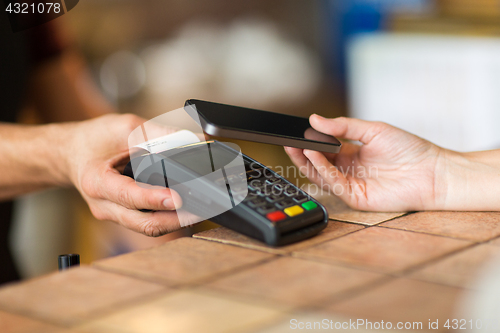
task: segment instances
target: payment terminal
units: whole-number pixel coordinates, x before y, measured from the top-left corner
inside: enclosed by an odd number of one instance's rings
[[[204,141],[154,153],[146,153],[132,159],[125,169],[124,174],[135,179],[139,183],[175,188],[183,200],[182,209],[194,216],[212,216],[209,220],[272,246],[281,246],[303,240],[317,234],[326,227],[328,220],[326,209],[316,200],[281,176],[255,160],[237,151],[228,145],[217,141]],[[243,158],[244,168],[231,170],[229,166],[238,154]],[[140,165],[145,163],[146,167],[140,168],[132,168],[132,164]],[[210,163],[206,163],[205,156],[208,152]],[[204,177],[215,173],[218,177]],[[221,169],[220,173],[214,172]]]

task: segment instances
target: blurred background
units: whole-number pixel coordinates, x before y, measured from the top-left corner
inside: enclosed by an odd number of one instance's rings
[[[500,148],[500,132],[496,128],[500,121],[500,0],[258,0],[235,1],[167,0],[86,0],[60,19],[85,56],[95,82],[105,96],[121,112],[131,112],[149,119],[183,106],[186,99],[195,98],[303,116],[317,113],[327,117],[347,115],[370,120],[381,120],[410,131],[447,148],[463,151]],[[23,277],[35,276],[57,269],[57,254],[75,252],[81,254],[83,264],[105,257],[153,246],[213,225],[207,222],[173,234],[154,239],[133,233],[111,223],[96,221],[76,191],[53,190],[21,198],[16,205],[16,221],[11,241]],[[282,147],[235,141],[244,153],[271,167],[285,167],[291,164]],[[284,174],[288,178],[303,183],[304,179],[292,174]]]

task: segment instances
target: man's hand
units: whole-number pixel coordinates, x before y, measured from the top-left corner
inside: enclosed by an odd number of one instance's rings
[[[69,133],[66,134],[67,140],[61,151],[66,164],[67,177],[74,184],[88,204],[94,216],[101,220],[112,220],[132,230],[151,236],[159,236],[180,228],[179,220],[174,208],[180,206],[181,200],[177,193],[165,188],[144,188],[137,185],[133,179],[122,175],[117,168],[124,165],[128,159],[129,152],[128,137],[133,130],[142,124],[145,120],[133,115],[107,115],[92,120],[64,125]],[[139,209],[148,209],[154,212],[140,212]]]
[[[444,173],[446,168],[445,158],[450,152],[414,135],[384,123],[345,118],[327,119],[313,114],[309,119],[313,128],[320,132],[343,139],[358,141],[362,144],[344,142],[339,154],[330,154],[287,147],[286,151],[292,160],[311,181],[337,195],[350,206],[357,209],[376,211],[404,211],[434,209],[443,209],[446,200],[447,184]]]

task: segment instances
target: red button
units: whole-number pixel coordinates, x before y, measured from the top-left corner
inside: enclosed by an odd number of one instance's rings
[[[276,222],[283,219],[287,217],[282,211],[278,211],[267,214],[266,216],[270,221],[275,222]]]

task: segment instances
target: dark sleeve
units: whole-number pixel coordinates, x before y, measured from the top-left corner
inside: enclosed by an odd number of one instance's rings
[[[57,22],[52,21],[27,30],[27,39],[32,62],[35,65],[57,56],[62,53],[63,50],[69,46],[69,42],[63,35]]]
[[[0,202],[0,264],[2,268],[0,270],[0,285],[9,282],[19,280],[20,278],[18,271],[10,252],[8,239],[9,239],[11,223],[13,202]]]

